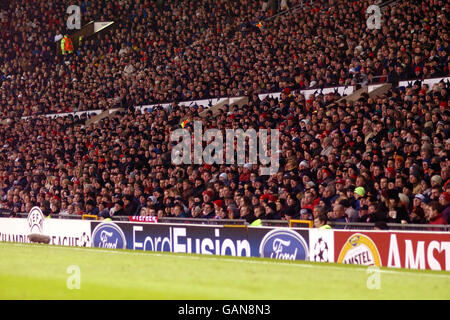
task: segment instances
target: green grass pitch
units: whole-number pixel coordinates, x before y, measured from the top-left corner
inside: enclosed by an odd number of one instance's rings
[[[380,289],[368,289],[367,283],[369,275],[366,267],[336,264],[273,260],[260,258],[244,258],[121,250],[106,250],[95,248],[79,248],[30,244],[6,243],[0,242],[0,299],[136,299],[169,300],[200,299],[204,300],[247,299],[257,300],[262,299],[276,300],[307,299],[450,299],[450,272],[405,270],[381,268],[379,276]],[[80,289],[68,289],[68,278],[76,274],[67,270],[72,264],[79,268]]]

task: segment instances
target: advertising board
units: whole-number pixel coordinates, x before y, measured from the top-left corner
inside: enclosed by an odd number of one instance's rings
[[[85,220],[81,220],[46,218],[38,207],[33,207],[30,211],[27,218],[0,218],[0,241],[30,243],[29,235],[36,234],[47,236],[49,240],[48,244],[54,245],[75,246],[80,246],[91,247],[91,226],[89,221]]]
[[[255,228],[201,225],[169,224],[127,223],[116,223],[114,228],[110,223],[92,221],[92,245],[96,247],[109,248],[123,248],[135,250],[142,250],[166,252],[193,253],[213,255],[224,255],[246,257],[264,257],[291,260],[309,260],[308,230],[300,230],[285,228],[269,228],[263,227]]]
[[[450,270],[450,233],[446,232],[402,232],[388,231],[355,232],[334,230],[335,250],[334,258],[336,262],[341,263],[382,266],[411,269]]]
[[[250,227],[244,226],[177,224],[138,222],[103,222],[90,220],[52,219],[45,218],[39,210],[30,211],[28,218],[0,218],[0,241],[29,243],[29,234],[40,234],[48,236],[50,245],[79,246],[168,252],[191,253],[245,257],[258,257],[287,260],[306,260],[318,262],[335,262],[339,263],[412,269],[450,270],[450,233],[446,232],[371,231],[326,230],[302,228]]]

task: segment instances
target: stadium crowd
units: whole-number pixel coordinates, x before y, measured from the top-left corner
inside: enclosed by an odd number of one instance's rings
[[[136,215],[245,219],[251,223],[256,219],[310,219],[326,213],[331,221],[375,221],[448,224],[450,208],[449,159],[450,144],[449,133],[448,86],[442,81],[431,88],[417,82],[410,86],[392,89],[385,97],[373,98],[365,95],[355,102],[340,100],[337,94],[312,96],[307,99],[302,95],[283,92],[280,99],[266,98],[261,102],[256,94],[243,106],[227,106],[216,116],[199,117],[203,106],[181,107],[174,103],[169,111],[159,107],[149,112],[127,111],[88,126],[84,125],[86,117],[37,118],[17,121],[0,127],[0,137],[4,144],[0,149],[2,207],[17,212],[28,212],[33,205],[40,205],[54,214],[66,215],[87,213],[101,216]],[[271,176],[259,175],[259,164],[231,165],[172,165],[170,152],[177,141],[170,141],[170,133],[185,119],[190,119],[184,127],[192,131],[192,121],[201,120],[205,128],[243,128],[276,128],[280,130],[279,172]]]
[[[395,84],[402,79],[418,79],[444,76],[448,74],[447,4],[439,0],[415,1],[401,1],[383,11],[381,30],[367,30],[365,10],[373,1],[324,0],[304,1],[304,7],[297,7],[303,1],[285,1],[293,12],[270,19],[276,11],[262,1],[239,0],[233,1],[159,1],[141,0],[104,1],[94,0],[81,2],[81,15],[84,23],[92,20],[117,22],[104,37],[83,40],[80,47],[71,55],[57,56],[55,48],[55,39],[60,39],[66,30],[65,1],[11,1],[10,6],[0,14],[0,111],[4,117],[15,117],[39,114],[109,108],[216,97],[237,96],[254,93],[276,92],[288,87],[292,90],[308,88],[322,88],[327,86],[364,84],[389,81]]]
[[[84,1],[83,20],[119,18],[118,26],[100,40],[87,40],[73,55],[57,56],[54,47],[54,37],[62,32],[65,21],[53,21],[56,12],[64,13],[63,1],[34,1],[3,11],[0,18],[3,27],[0,31],[0,111],[14,120],[0,126],[0,207],[16,213],[27,212],[35,205],[41,206],[47,214],[64,215],[90,214],[105,217],[140,215],[179,217],[244,219],[251,223],[258,219],[313,219],[326,216],[332,221],[448,224],[450,220],[450,200],[448,83],[440,82],[431,88],[417,80],[406,87],[397,87],[400,79],[420,79],[448,75],[447,5],[440,1],[400,1],[385,13],[381,30],[367,31],[365,11],[369,1],[320,1],[274,19],[267,19],[271,14],[257,1],[164,1],[162,7],[153,1]],[[191,130],[193,121],[202,120],[204,128],[280,129],[280,170],[271,176],[259,175],[259,164],[231,165],[171,165],[171,151],[175,143],[170,141],[170,134],[187,118],[186,129]],[[338,94],[302,96],[299,89],[339,85],[353,85],[387,81],[394,86],[385,96],[374,98],[364,94],[357,102],[341,100]],[[176,101],[202,98],[248,95],[250,100],[245,106],[226,105],[220,115],[201,117],[204,106],[180,107]],[[125,107],[127,111],[85,126],[86,117],[32,117],[25,120],[18,116],[57,112]],[[158,108],[140,113],[131,106],[175,100],[169,109]],[[280,99],[259,99],[257,93],[282,91]],[[291,8],[299,2],[289,1]]]

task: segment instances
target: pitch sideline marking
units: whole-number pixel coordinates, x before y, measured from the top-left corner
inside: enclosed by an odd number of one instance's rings
[[[167,254],[151,251],[139,252],[140,250],[133,252],[116,250],[95,248],[94,250],[85,250],[87,248],[93,248],[95,247],[82,247],[60,246],[50,246],[51,248],[83,250],[86,252],[94,252],[134,255],[149,255],[161,257],[183,258],[196,260],[200,260],[204,257],[184,255],[175,255]],[[245,260],[240,257],[234,257],[234,259],[222,259],[212,256],[208,256],[207,259],[223,262],[223,261],[257,264],[264,264],[286,266],[292,266],[304,268],[315,268],[317,267],[329,270],[337,270],[341,271],[345,269],[339,266],[331,266],[319,264],[314,265],[297,263],[286,263],[275,261],[267,261]],[[402,271],[407,269],[397,270],[388,270],[380,269],[379,273],[413,276],[424,276],[448,279],[450,279],[450,275],[419,273],[404,271]],[[9,242],[6,244],[11,244],[15,246],[26,247],[30,247],[28,244]],[[354,267],[353,270],[366,272],[367,268],[359,267]],[[33,244],[34,246],[43,247],[49,247],[48,245],[37,244]],[[7,243],[1,243],[2,246]]]

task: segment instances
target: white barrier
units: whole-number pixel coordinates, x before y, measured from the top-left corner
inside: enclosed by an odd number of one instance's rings
[[[334,87],[319,89],[308,89],[300,90],[299,92],[304,95],[307,100],[311,94],[312,95],[325,94],[337,92],[342,96],[352,94],[354,90],[354,86],[340,86],[338,87]],[[208,108],[221,102],[227,99],[232,101],[241,97],[223,97],[221,98],[214,98],[179,102],[178,104],[182,106],[189,107],[193,105],[202,106]],[[418,80],[423,84],[428,84],[432,90],[433,85],[438,83],[443,79],[447,84],[450,80],[450,77],[443,77],[439,78],[433,78],[420,80],[418,79],[403,81],[399,81],[399,87],[411,85]],[[70,115],[76,116],[80,116],[84,114],[90,115],[93,114],[98,115],[104,110],[92,110],[88,111],[81,111],[68,113],[48,114],[42,116],[51,118],[62,117]],[[142,113],[148,110],[151,111],[154,107],[159,106],[163,107],[165,109],[170,108],[171,103],[159,103],[149,105],[135,106],[135,109],[140,111]],[[278,99],[281,97],[281,92],[269,93],[259,94],[258,97],[262,100],[268,97]],[[386,83],[384,83],[369,85],[368,88],[368,92],[371,92]],[[26,117],[22,117],[22,119],[27,119],[32,117],[27,115]],[[116,108],[109,110],[118,110]]]
[[[54,219],[44,219],[42,234],[48,235],[50,238],[50,244],[54,245],[75,246],[80,246],[91,247],[91,223],[87,220]],[[31,233],[31,227],[29,221],[24,218],[0,218],[0,241],[29,243],[28,235]]]
[[[72,115],[73,117],[78,116],[80,117],[81,116],[86,114],[87,116],[92,115],[92,114],[97,115],[103,112],[103,110],[91,110],[87,111],[80,111],[74,112],[58,113],[42,115],[48,118],[55,118],[68,116]],[[20,119],[22,119],[24,120],[35,117],[33,116],[25,116]]]
[[[398,86],[401,87],[413,86],[414,82],[419,81],[422,83],[420,84],[425,84],[429,85],[430,89],[433,89],[433,85],[438,84],[442,79],[445,83],[449,83],[450,79],[450,77],[445,77],[441,78],[433,78],[421,80],[420,79],[414,80],[400,81]]]

